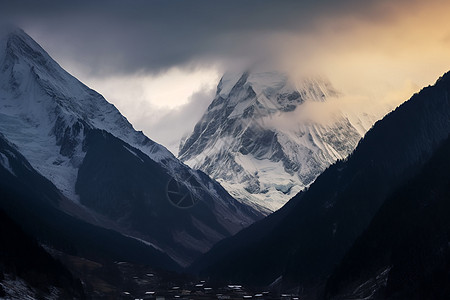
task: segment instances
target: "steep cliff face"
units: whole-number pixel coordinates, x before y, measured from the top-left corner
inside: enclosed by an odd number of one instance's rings
[[[313,107],[316,111],[324,108],[319,104],[328,101],[339,102],[339,94],[328,81],[320,78],[304,79],[300,82],[294,82],[285,74],[277,72],[245,72],[224,75],[218,85],[216,96],[201,119],[196,125],[193,132],[180,145],[179,158],[192,167],[203,171],[219,181],[236,199],[262,206],[273,211],[281,207],[285,202],[311,183],[324,169],[337,160],[347,157],[353,150],[362,136],[375,119],[366,115],[348,117],[343,111],[337,110],[322,118],[311,115]]]

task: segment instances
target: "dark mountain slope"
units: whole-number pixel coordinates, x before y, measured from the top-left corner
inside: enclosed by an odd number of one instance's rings
[[[35,291],[30,289],[12,288],[19,293],[35,293],[42,296],[49,295],[52,288],[57,288],[61,297],[76,299],[84,298],[84,292],[80,281],[75,279],[67,269],[60,263],[54,259],[28,235],[12,220],[0,209],[0,297],[10,297],[11,293],[8,286],[7,281],[19,278]]]
[[[87,152],[79,171],[76,187],[82,204],[115,220],[131,235],[136,232],[140,232],[143,240],[158,241],[158,245],[174,256],[182,252],[184,257],[197,257],[199,249],[213,246],[209,244],[205,245],[205,241],[217,241],[229,235],[229,224],[221,222],[214,211],[234,211],[237,216],[249,207],[235,203],[228,203],[228,207],[220,208],[221,203],[216,201],[206,193],[202,194],[202,198],[196,205],[182,209],[174,206],[168,198],[167,186],[171,178],[167,171],[139,150],[129,145],[105,131],[92,130],[87,134],[85,146]],[[192,186],[198,185],[200,193],[202,188],[194,176],[188,184]],[[185,189],[182,193],[189,195],[189,191]],[[247,214],[251,214],[252,210],[248,209]],[[205,185],[210,179],[206,177]]]
[[[357,296],[364,297],[374,294],[374,298],[393,299],[450,299],[450,293],[450,230],[450,137],[443,144],[415,178],[397,191],[384,203],[366,231],[357,240],[328,281],[326,292],[327,298],[346,299]],[[374,284],[378,275],[384,271],[381,282]]]
[[[220,244],[192,267],[200,266],[203,273],[208,274],[214,277],[259,284],[268,284],[280,276],[293,285],[314,285],[324,280],[350,247],[358,236],[365,230],[382,203],[393,190],[416,174],[438,145],[450,133],[450,105],[448,97],[450,90],[450,74],[446,73],[434,86],[425,88],[380,121],[370,130],[347,161],[340,161],[328,168],[311,186],[309,190],[294,197],[294,206],[286,216],[276,224],[266,224],[272,222],[270,218],[257,223],[235,236],[226,243],[242,245],[231,250],[220,248]],[[261,233],[256,240],[246,241],[245,237],[248,230],[259,232],[268,227],[274,229],[269,232]]]
[[[4,137],[0,135],[0,207],[28,233],[44,243],[55,248],[70,254],[81,256],[101,261],[108,261],[123,260],[148,264],[157,267],[172,269],[178,269],[178,265],[166,255],[136,240],[125,237],[119,233],[92,225],[67,214],[58,209],[58,205],[62,200],[62,196],[54,185],[35,171],[27,161]]]

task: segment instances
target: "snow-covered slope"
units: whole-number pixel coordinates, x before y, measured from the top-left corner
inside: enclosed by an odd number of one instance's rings
[[[185,168],[166,148],[150,140],[141,132],[135,131],[130,123],[113,105],[108,102],[99,94],[83,84],[60,67],[41,47],[22,31],[17,29],[13,32],[8,34],[2,39],[1,48],[2,69],[0,75],[1,93],[0,97],[1,127],[9,139],[16,143],[35,168],[45,176],[50,178],[70,198],[76,198],[73,188],[78,166],[83,159],[84,153],[81,146],[86,128],[104,129],[128,143],[140,149],[154,160],[163,163],[171,173],[176,174],[176,168]]]
[[[336,108],[340,95],[327,80],[320,78],[307,78],[300,81],[291,81],[287,74],[277,72],[248,71],[243,73],[226,73],[218,84],[216,96],[201,119],[196,125],[191,135],[181,142],[179,154],[179,158],[192,167],[202,170],[220,182],[235,198],[247,203],[253,203],[275,211],[302,189],[312,183],[317,176],[328,166],[336,160],[345,158],[356,146],[362,136],[377,119],[373,116],[345,112]]]
[[[89,146],[85,138],[94,130],[103,130],[129,145],[125,147],[129,156],[145,155],[160,166],[171,179],[182,184],[194,198],[210,200],[208,209],[214,216],[215,220],[225,228],[225,232],[218,233],[213,225],[206,223],[196,224],[203,231],[210,230],[209,236],[196,237],[198,243],[204,245],[200,251],[206,251],[213,243],[227,235],[234,233],[261,217],[259,213],[234,200],[221,186],[200,172],[191,169],[176,158],[165,148],[149,139],[141,132],[137,131],[117,109],[99,94],[83,84],[64,70],[31,38],[20,29],[14,29],[1,36],[0,44],[0,132],[18,148],[36,170],[54,183],[66,197],[77,203],[86,204],[87,200],[80,199],[75,189],[80,167],[83,163]],[[183,233],[178,229],[172,229],[171,235],[175,238]],[[158,188],[162,190],[167,189],[169,182]],[[159,247],[157,239],[146,240],[155,244]],[[130,212],[123,211],[124,216],[130,217]],[[177,253],[177,257],[182,257],[184,253]],[[189,232],[184,235],[189,237]]]

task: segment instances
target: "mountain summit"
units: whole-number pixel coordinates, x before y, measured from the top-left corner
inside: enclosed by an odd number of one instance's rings
[[[338,105],[340,95],[332,86],[330,82],[322,78],[305,78],[299,81],[293,81],[286,73],[276,72],[247,71],[242,73],[228,73],[223,76],[217,87],[216,96],[201,119],[196,125],[193,132],[180,145],[179,158],[192,167],[203,171],[219,181],[234,197],[244,202],[264,207],[272,211],[279,208],[302,189],[312,183],[317,176],[329,165],[339,159],[345,158],[353,151],[361,137],[374,121],[375,117],[350,115],[340,110],[334,110],[325,116],[321,116],[330,106],[327,102]]]

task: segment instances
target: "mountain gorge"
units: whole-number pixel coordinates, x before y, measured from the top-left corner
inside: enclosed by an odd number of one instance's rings
[[[375,121],[375,116],[347,111],[343,108],[330,110],[331,106],[339,106],[339,92],[332,87],[331,83],[322,78],[305,78],[295,81],[286,73],[252,70],[241,73],[226,73],[219,82],[215,98],[191,134],[182,141],[179,152],[179,158],[192,167],[203,171],[220,182],[236,199],[270,211],[275,211],[304,188],[310,185],[323,170],[337,160],[346,158],[353,150],[360,139]]]

